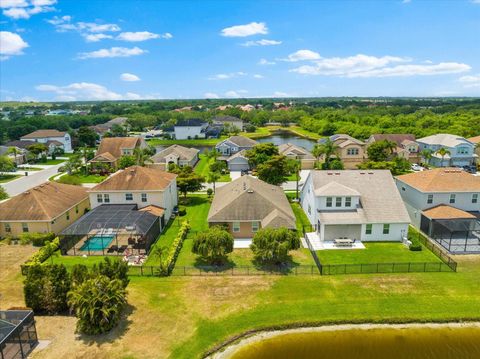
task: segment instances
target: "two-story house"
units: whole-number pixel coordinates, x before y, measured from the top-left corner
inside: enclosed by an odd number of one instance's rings
[[[407,160],[412,163],[416,163],[420,162],[419,148],[419,144],[415,140],[415,136],[412,134],[372,134],[366,142],[367,147],[373,143],[379,141],[388,140],[386,141],[394,142],[397,146],[393,151],[394,154],[399,157]]]
[[[346,134],[336,134],[329,137],[330,141],[338,148],[335,154],[343,163],[345,169],[356,169],[358,165],[365,161],[367,157],[366,150],[366,145],[365,143]],[[321,139],[318,141],[321,145],[325,143],[326,139]]]
[[[285,143],[287,144],[282,144],[278,146],[279,155],[283,155],[289,158],[294,159],[300,161],[301,169],[313,169],[315,165],[315,158],[311,152],[304,148],[290,143]]]
[[[108,137],[102,139],[98,149],[94,158],[88,162],[94,167],[103,165],[107,165],[113,169],[118,168],[118,162],[121,157],[127,155],[133,155],[136,148],[145,149],[147,145],[144,139],[140,137]]]
[[[393,178],[388,170],[355,170],[325,171],[311,170],[302,188],[300,203],[315,231],[311,233],[312,244],[321,250],[325,241],[333,241],[339,238],[346,238],[359,241],[402,241],[407,237],[410,220],[408,213],[398,192]]]
[[[475,144],[460,136],[448,134],[438,134],[418,139],[417,140],[420,147],[419,150],[421,151],[425,149],[431,151],[432,155],[429,163],[438,167],[462,166],[475,165],[478,156],[475,152]],[[448,151],[442,155],[442,148]]]
[[[250,168],[248,161],[245,155],[245,151],[253,148],[258,142],[249,138],[242,136],[232,136],[227,139],[222,141],[215,146],[216,149],[221,155],[220,159],[225,160],[227,164],[230,171],[243,171],[251,169]]]
[[[55,147],[59,147],[68,153],[73,151],[72,146],[71,140],[71,136],[66,132],[62,132],[57,130],[48,129],[46,130],[38,130],[26,135],[21,137],[20,141],[28,141],[42,143],[48,146],[51,153]]]
[[[162,213],[163,221],[168,221],[172,214],[174,208],[178,203],[176,180],[177,175],[172,173],[153,168],[149,168],[138,166],[133,166],[127,168],[112,175],[104,181],[88,191],[92,208],[107,204],[133,204],[139,209],[147,207],[155,207]]]
[[[212,124],[214,125],[223,126],[227,125],[232,126],[240,130],[241,131],[243,131],[243,120],[233,116],[218,116],[212,119]]]
[[[200,138],[206,138],[207,136],[208,123],[200,119],[188,119],[184,120],[179,120],[174,126],[174,133],[175,139],[180,140]]]

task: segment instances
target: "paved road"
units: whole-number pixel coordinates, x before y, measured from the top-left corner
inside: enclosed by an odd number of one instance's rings
[[[45,182],[53,175],[58,173],[58,168],[64,164],[59,164],[57,165],[49,166],[46,170],[30,172],[29,176],[24,176],[18,179],[2,184],[2,185],[6,190],[10,197],[14,196],[25,191],[41,184]]]

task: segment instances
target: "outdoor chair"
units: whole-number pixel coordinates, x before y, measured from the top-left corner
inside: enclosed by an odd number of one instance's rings
[[[113,245],[109,247],[107,251],[107,253],[113,253],[117,251],[118,251],[118,247],[117,245]]]
[[[128,247],[127,245],[123,245],[118,249],[118,253],[123,253]]]

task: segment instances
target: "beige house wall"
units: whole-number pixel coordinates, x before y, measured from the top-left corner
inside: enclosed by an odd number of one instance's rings
[[[28,233],[42,233],[55,232],[53,233],[58,234],[64,229],[80,218],[85,213],[85,209],[90,208],[90,200],[87,198],[78,204],[78,214],[76,210],[76,206],[74,206],[68,210],[69,214],[69,220],[67,220],[67,210],[53,220],[43,221],[0,221],[0,237],[7,237],[5,236],[17,237],[24,233],[22,225],[24,223],[28,223]],[[7,233],[5,230],[5,225],[6,223],[10,224],[11,232]]]
[[[233,222],[222,223],[212,222],[209,223],[210,226],[217,225],[224,225],[228,227],[228,232],[235,238],[251,238],[254,236],[255,232],[252,231],[252,221],[249,221],[245,222],[240,222],[240,231],[238,232],[233,232]],[[259,229],[261,229],[261,225],[259,222]]]
[[[301,162],[301,169],[305,169],[303,170],[309,169],[313,169],[315,164],[315,160],[313,159],[302,159]]]

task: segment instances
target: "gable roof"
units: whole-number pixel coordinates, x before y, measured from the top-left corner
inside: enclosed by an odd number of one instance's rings
[[[281,187],[272,185],[250,176],[245,175],[221,187],[217,188],[208,216],[208,222],[249,221],[260,221],[267,226],[271,224],[278,227],[296,228],[294,213]]]
[[[38,130],[26,135],[21,137],[21,139],[32,139],[50,137],[61,137],[65,136],[66,132],[61,132],[57,130],[53,129],[45,129],[43,130]]]
[[[181,161],[182,160],[191,161],[200,151],[194,148],[190,148],[178,145],[173,145],[155,154],[151,159],[154,163],[164,162],[166,156],[173,154],[177,155]]]
[[[329,139],[340,147],[346,147],[347,145],[354,144],[361,145],[359,146],[365,145],[365,143],[346,134],[337,134],[330,136]],[[324,137],[317,141],[320,143],[325,143],[326,139]]]
[[[0,221],[48,221],[57,217],[70,208],[88,198],[87,189],[81,186],[68,185],[55,182],[46,182],[40,185],[22,193],[0,204]]]
[[[373,141],[378,141],[387,140],[392,142],[396,142],[397,146],[401,146],[405,141],[414,142],[415,142],[415,136],[412,134],[375,134],[371,135],[371,139],[373,139]]]
[[[429,170],[406,174],[396,177],[399,181],[403,182],[412,187],[423,192],[480,192],[480,177],[472,175],[457,168],[438,168]]]
[[[132,149],[139,145],[142,140],[140,137],[110,137],[102,139],[96,154],[96,157],[108,153],[115,159],[121,158],[122,154],[122,149]]]
[[[240,121],[243,122],[243,120],[239,118],[232,116],[228,116],[229,115],[225,116],[218,116],[214,118],[213,117],[213,122],[236,122]]]
[[[242,150],[232,155],[225,160],[228,162],[237,158],[241,158],[246,160],[247,162],[248,160],[248,158],[246,156],[246,150]]]
[[[445,204],[440,204],[429,209],[422,211],[423,215],[431,219],[475,219],[476,216],[472,214],[467,212]]]
[[[258,142],[254,140],[244,136],[236,135],[237,136],[232,136],[222,142],[230,142],[238,146],[239,147],[252,147],[258,144]]]
[[[17,147],[23,149],[28,149],[26,148],[32,145],[36,143],[31,141],[14,140],[6,143],[5,146],[12,147]]]
[[[195,118],[193,119],[187,119],[178,121],[174,126],[177,127],[200,127],[205,125],[206,123],[207,122],[201,119]]]
[[[358,192],[360,195],[360,201],[361,207],[356,210],[364,222],[371,223],[410,223],[410,218],[390,172],[387,170],[350,170],[328,171],[311,170],[309,175],[312,179],[314,193],[318,190],[326,190],[327,192],[344,191],[352,193]],[[331,182],[337,183],[329,187],[324,187]]]
[[[473,144],[461,136],[446,134],[437,134],[418,139],[417,142],[424,143],[428,145],[438,145],[448,147],[455,147],[462,144]]]
[[[314,191],[316,196],[360,196],[360,193],[356,190],[334,181],[332,181],[319,188],[316,188]]]
[[[480,135],[466,139],[469,141],[476,144],[480,143]]]
[[[286,143],[278,146],[278,148],[279,154],[283,154],[286,155],[290,154],[294,154],[297,156],[302,156],[302,158],[307,159],[315,159],[311,152],[300,146],[290,143]]]
[[[119,171],[114,174],[101,183],[94,187],[88,192],[111,191],[135,191],[140,190],[161,191],[168,187],[173,180],[178,176],[172,173],[153,168],[149,168],[138,166],[132,166],[120,171]]]

